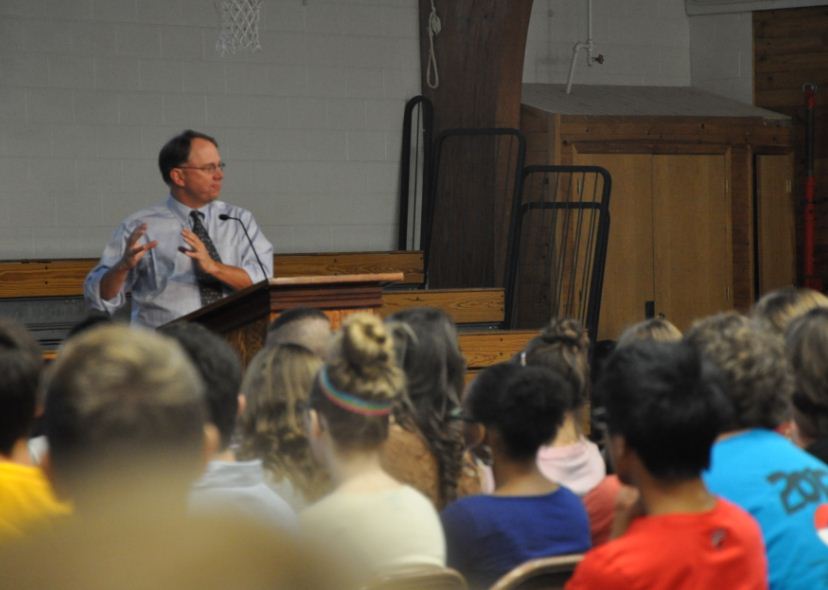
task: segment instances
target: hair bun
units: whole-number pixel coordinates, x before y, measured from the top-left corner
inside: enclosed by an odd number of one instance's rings
[[[542,341],[548,344],[559,343],[585,350],[589,349],[589,336],[580,321],[573,319],[561,319],[555,318],[541,331],[540,336]]]
[[[393,354],[393,344],[381,319],[373,315],[361,313],[349,316],[343,324],[342,341],[342,350],[344,359],[351,368],[357,373],[364,376],[376,375],[387,369]]]

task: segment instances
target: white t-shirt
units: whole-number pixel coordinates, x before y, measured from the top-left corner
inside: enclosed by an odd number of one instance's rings
[[[335,491],[300,513],[300,527],[310,540],[353,566],[356,576],[366,579],[379,574],[385,574],[414,565],[445,565],[445,540],[439,517],[430,501],[418,491],[406,484],[394,489],[364,493]]]

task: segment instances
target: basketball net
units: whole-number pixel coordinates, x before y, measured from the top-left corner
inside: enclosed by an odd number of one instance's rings
[[[222,56],[233,54],[241,50],[247,50],[254,52],[261,50],[258,27],[261,11],[262,0],[216,0],[215,4],[221,20],[221,28],[216,43],[216,51]]]

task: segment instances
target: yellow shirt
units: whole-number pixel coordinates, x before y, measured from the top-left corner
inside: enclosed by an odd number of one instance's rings
[[[51,518],[70,513],[69,507],[56,499],[49,483],[40,468],[8,462],[0,462],[0,542],[21,536],[30,528],[48,522]]]

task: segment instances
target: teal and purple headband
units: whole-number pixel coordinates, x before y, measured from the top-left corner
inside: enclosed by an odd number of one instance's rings
[[[381,401],[370,401],[346,392],[338,390],[330,381],[327,371],[327,367],[323,367],[320,373],[320,377],[319,382],[322,390],[330,402],[344,410],[353,413],[366,416],[386,416],[390,414],[393,406],[393,400]]]

